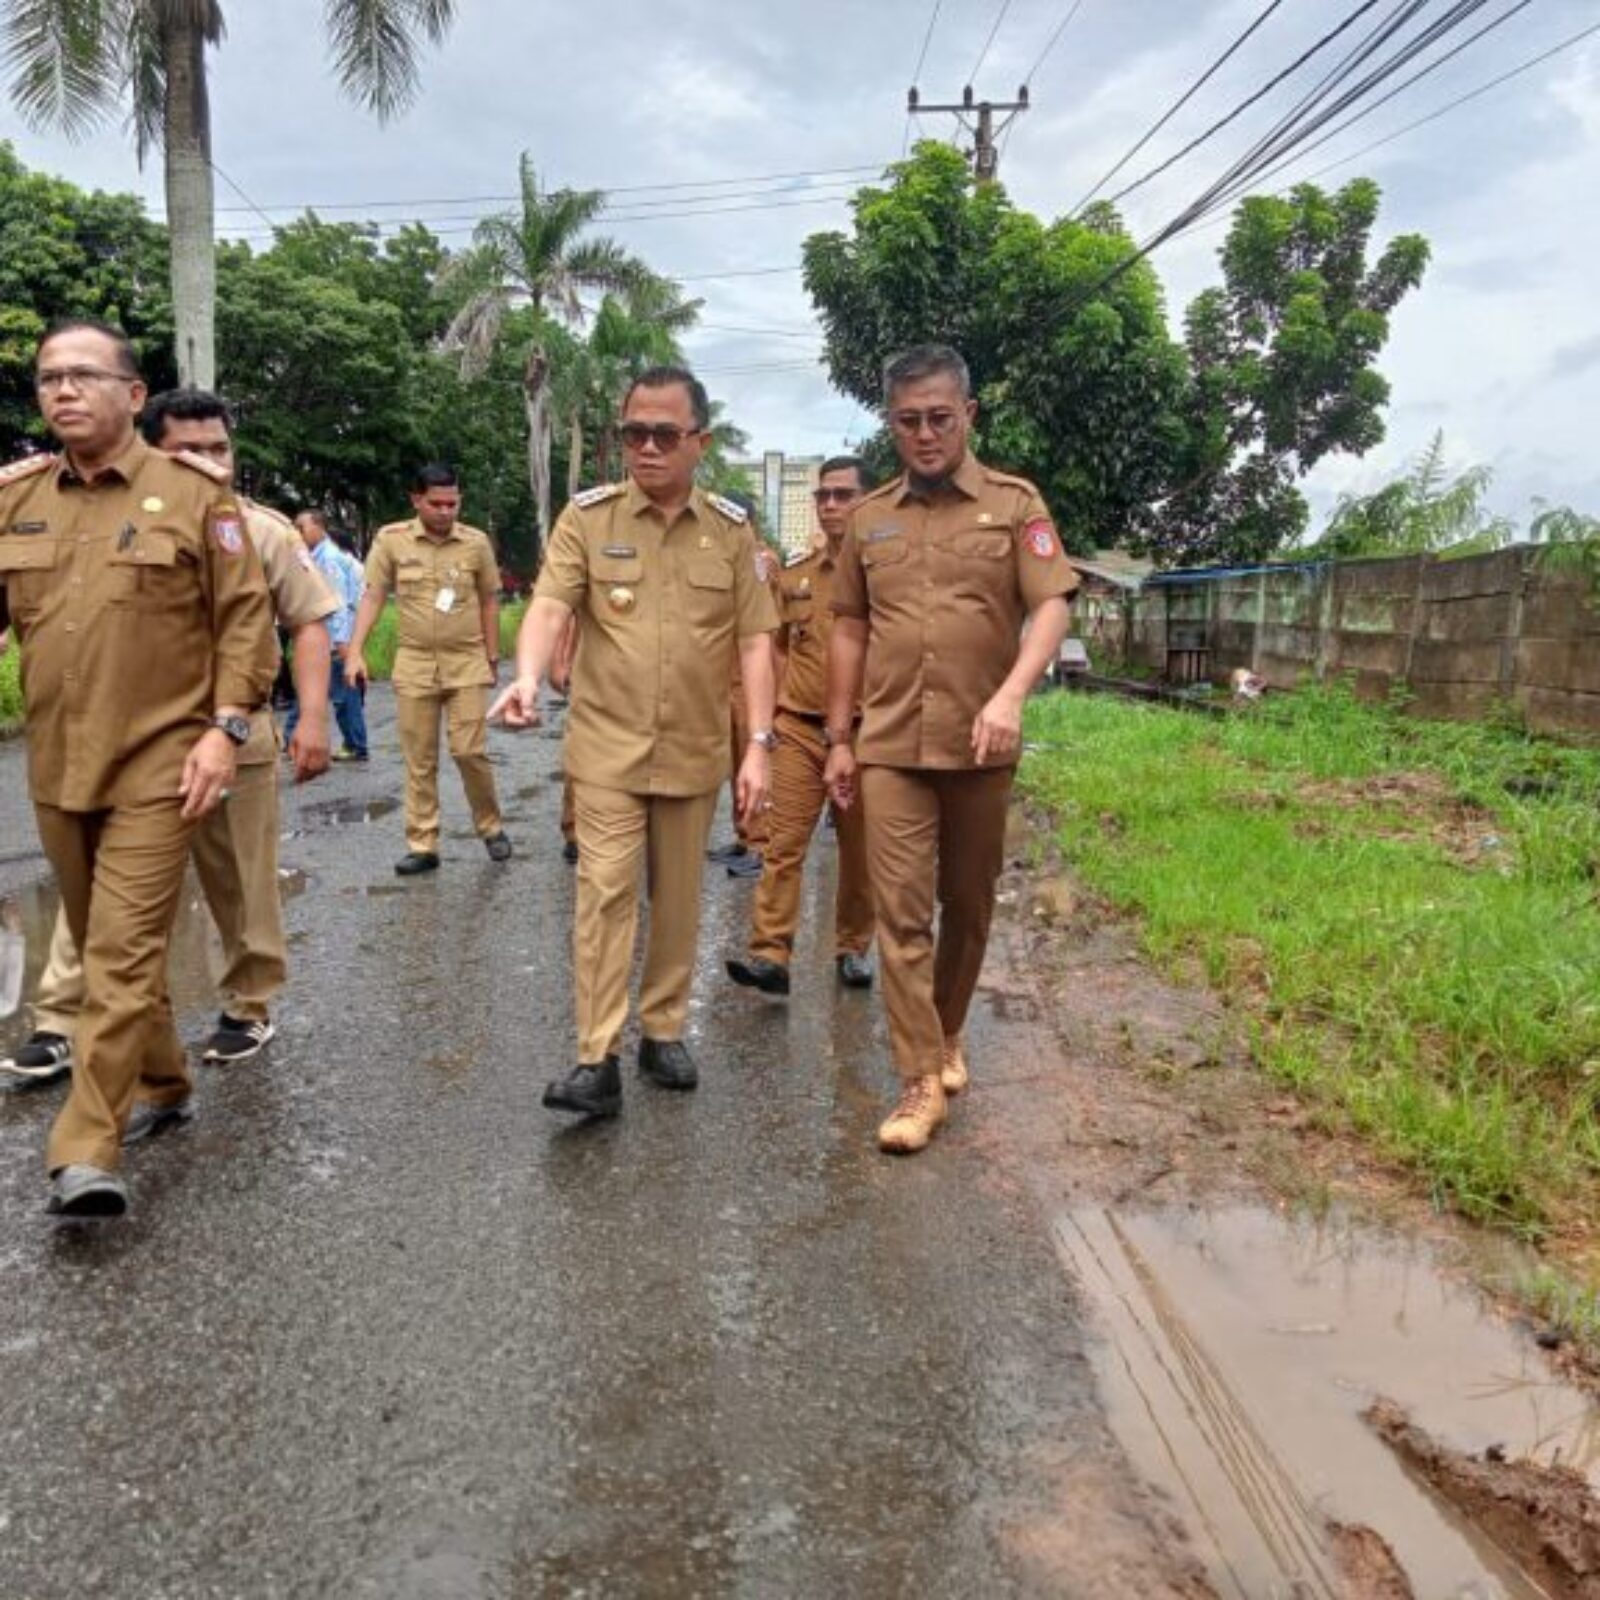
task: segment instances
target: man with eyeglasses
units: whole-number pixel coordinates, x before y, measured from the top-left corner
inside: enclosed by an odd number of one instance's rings
[[[398,643],[393,672],[398,728],[406,771],[405,816],[407,852],[394,867],[404,877],[433,872],[440,866],[439,745],[441,719],[479,836],[493,862],[505,862],[514,850],[505,832],[487,749],[486,708],[498,666],[498,563],[488,536],[458,520],[462,499],[457,475],[448,465],[431,464],[420,469],[412,484],[413,519],[380,528],[366,560],[366,586],[346,655],[346,680],[358,694],[369,679],[363,648],[391,593],[398,599]]]
[[[823,462],[814,496],[823,537],[821,546],[786,564],[779,581],[779,654],[783,661],[775,724],[778,741],[772,764],[772,807],[768,815],[769,844],[755,901],[748,958],[726,963],[733,982],[777,996],[790,993],[790,963],[800,915],[803,866],[828,794],[824,774],[828,751],[825,738],[828,647],[834,621],[831,605],[841,546],[852,510],[871,484],[862,461],[852,455]],[[861,805],[833,810],[839,851],[834,924],[835,963],[839,981],[850,988],[870,988],[873,974],[868,955],[875,927]]]
[[[70,1094],[52,1129],[47,1150],[51,1211],[67,1217],[103,1217],[124,1212],[128,1194],[118,1172],[122,1145],[166,1122],[191,1099],[191,1078],[166,991],[167,948],[195,827],[221,803],[235,779],[237,751],[250,736],[250,713],[265,702],[276,672],[278,651],[266,581],[226,473],[199,456],[167,456],[139,438],[134,424],[147,396],[132,347],[120,329],[81,319],[53,326],[37,346],[35,379],[41,410],[63,453],[17,462],[0,474],[0,627],[9,613],[21,646],[30,785],[41,841],[56,873],[72,936],[84,959],[85,987]]]
[[[655,1086],[678,1091],[695,1089],[699,1071],[684,1041],[698,940],[702,852],[728,764],[728,689],[735,652],[741,661],[752,733],[737,774],[737,806],[747,817],[766,805],[774,687],[769,636],[778,623],[747,512],[729,500],[699,490],[694,477],[709,437],[709,402],[703,385],[682,367],[659,367],[640,374],[625,399],[621,432],[631,482],[592,489],[576,496],[560,516],[518,642],[516,679],[490,711],[515,728],[539,724],[539,693],[569,618],[578,616],[581,642],[567,721],[565,762],[573,780],[578,850],[575,949],[577,1066],[545,1090],[546,1107],[592,1117],[616,1116],[622,1100],[619,1058],[643,873],[647,885],[649,929],[640,994],[640,1070]]]
[[[206,1062],[237,1063],[256,1056],[275,1036],[269,1007],[288,976],[278,877],[279,816],[276,735],[268,708],[253,712],[249,738],[238,753],[236,775],[227,799],[196,828],[192,849],[197,875],[220,936],[222,1012],[201,1053]],[[288,746],[297,783],[325,773],[329,763],[327,696],[329,649],[325,622],[338,607],[287,519],[244,496],[239,496],[246,532],[262,563],[277,623],[295,642],[294,672],[304,717]],[[0,1062],[0,1071],[39,1086],[72,1070],[72,1036],[85,997],[83,968],[64,910],[58,916],[46,966],[37,983],[33,1034],[9,1062]],[[186,453],[215,464],[233,482],[235,464],[231,413],[220,397],[194,388],[154,395],[141,413],[140,430],[148,443],[168,454]],[[191,1106],[173,1106],[167,1125],[188,1121]]]
[[[977,413],[965,360],[949,347],[933,345],[908,350],[885,367],[885,398],[889,427],[904,473],[856,507],[840,553],[828,678],[828,782],[837,805],[863,802],[892,1049],[902,1083],[902,1099],[878,1130],[881,1149],[906,1154],[924,1149],[969,1080],[962,1033],[987,946],[1025,699],[1055,658],[1068,624],[1067,597],[1078,584],[1039,492],[1025,480],[988,469],[969,452],[969,435]],[[859,735],[852,728],[858,702],[864,709]]]

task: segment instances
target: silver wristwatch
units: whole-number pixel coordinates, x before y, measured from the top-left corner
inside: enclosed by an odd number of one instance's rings
[[[219,714],[212,718],[211,727],[222,731],[236,747],[241,747],[248,742],[251,732],[251,724],[247,717],[234,714]]]
[[[769,752],[775,750],[778,744],[778,737],[772,729],[761,729],[752,731],[749,742],[758,745]]]

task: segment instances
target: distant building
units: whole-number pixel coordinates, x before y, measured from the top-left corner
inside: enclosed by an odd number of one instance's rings
[[[759,514],[766,530],[786,554],[799,553],[809,548],[817,531],[812,495],[823,459],[819,456],[786,456],[782,451],[767,451],[760,459],[748,459],[731,463],[747,473],[753,485]]]

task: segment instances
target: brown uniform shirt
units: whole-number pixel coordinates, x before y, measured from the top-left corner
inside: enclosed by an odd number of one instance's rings
[[[825,715],[828,653],[834,618],[832,602],[839,561],[825,545],[784,568],[777,583],[780,620],[779,644],[785,655],[785,668],[777,699],[778,707],[814,719]]]
[[[31,794],[40,804],[87,812],[177,794],[186,757],[220,704],[254,708],[264,703],[277,670],[278,651],[267,587],[235,494],[200,458],[167,456],[136,437],[120,457],[90,483],[75,474],[64,455],[16,464],[0,477],[0,580],[21,647]]]
[[[396,690],[487,686],[495,680],[488,661],[490,643],[498,655],[498,641],[484,641],[480,604],[498,593],[499,573],[492,546],[486,534],[459,521],[442,540],[426,534],[417,518],[381,528],[366,560],[365,575],[368,588],[397,597],[399,634],[393,681]]]
[[[574,674],[566,744],[568,770],[577,781],[637,794],[689,797],[715,790],[729,774],[729,686],[738,640],[774,630],[778,621],[770,592],[758,573],[756,541],[745,513],[732,503],[694,489],[688,506],[668,525],[635,484],[589,490],[569,503],[557,522],[535,594],[570,606],[580,618],[578,662]]]
[[[340,605],[318,570],[294,526],[278,513],[241,495],[245,527],[261,561],[278,626],[292,631],[335,615]],[[275,762],[279,748],[271,708],[264,707],[252,714],[250,738],[237,755],[239,765],[258,765]]]
[[[1023,621],[1041,602],[1074,591],[1079,581],[1063,552],[1040,493],[1028,481],[988,469],[969,454],[949,484],[926,499],[903,476],[864,499],[854,510],[840,555],[832,602],[835,614],[863,619],[870,624],[858,759],[867,764],[912,768],[958,769],[972,767],[971,725],[1015,665]],[[1012,755],[989,759],[992,767],[1015,762]]]

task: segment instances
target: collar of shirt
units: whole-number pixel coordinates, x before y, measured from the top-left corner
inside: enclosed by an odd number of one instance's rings
[[[125,448],[90,478],[85,478],[72,466],[67,452],[63,451],[55,470],[58,488],[86,487],[114,477],[131,484],[152,449],[136,431]]]
[[[409,524],[412,536],[417,539],[437,545],[461,539],[458,523],[453,523],[449,531],[442,535],[434,535],[426,529],[419,518],[412,518]]]
[[[984,488],[982,469],[975,456],[969,450],[955,473],[941,487],[940,494],[947,488],[954,489],[969,499],[978,499]],[[899,490],[895,498],[897,504],[904,504],[908,498],[929,499],[914,488],[908,471],[904,476]]]
[[[704,518],[703,495],[698,486],[692,488],[689,500],[681,511],[668,523],[659,508],[644,493],[636,481],[630,481],[625,498],[626,508],[630,516],[637,518],[649,517],[668,530],[686,514],[698,521]]]

